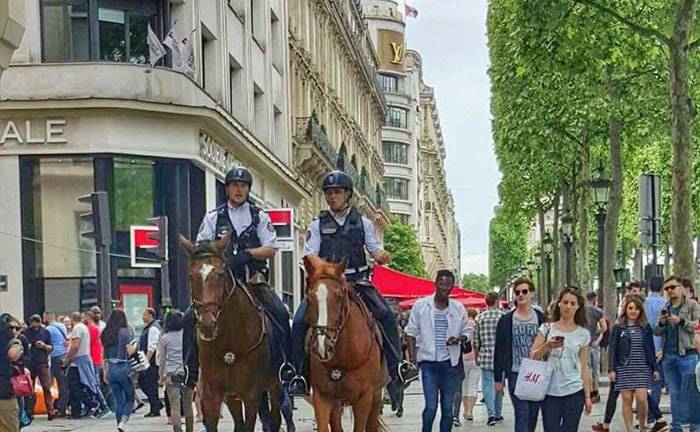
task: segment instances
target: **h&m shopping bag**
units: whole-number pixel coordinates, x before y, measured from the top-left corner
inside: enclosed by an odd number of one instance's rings
[[[519,370],[515,388],[515,396],[522,400],[533,401],[542,401],[546,396],[553,370],[553,366],[549,363],[545,361],[539,361],[528,358],[523,358]]]

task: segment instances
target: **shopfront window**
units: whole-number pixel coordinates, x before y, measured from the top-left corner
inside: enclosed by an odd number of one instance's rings
[[[90,231],[90,224],[79,216],[90,211],[87,205],[78,201],[79,197],[90,194],[94,191],[92,158],[76,157],[23,159],[23,171],[31,179],[24,179],[30,190],[23,191],[23,220],[23,252],[25,256],[25,280],[32,291],[28,301],[40,307],[51,306],[51,310],[62,313],[68,313],[79,309],[82,302],[94,298],[96,290],[96,266],[93,240],[83,237],[80,232]]]
[[[146,219],[154,217],[154,163],[151,159],[114,157],[114,226],[117,242],[117,254],[121,256],[128,256],[130,252],[130,226],[135,225],[146,225]],[[119,277],[155,277],[154,269],[146,268],[131,268],[130,260],[120,257],[114,260],[118,269],[117,273]]]
[[[44,62],[63,62],[93,60],[138,63],[148,62],[147,30],[149,23],[157,34],[162,29],[160,12],[163,0],[42,0],[42,34]]]

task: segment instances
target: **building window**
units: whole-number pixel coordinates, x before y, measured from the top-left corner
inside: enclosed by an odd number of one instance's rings
[[[203,24],[201,25],[202,33],[201,42],[202,46],[201,55],[201,76],[203,88],[211,94],[215,88],[216,70],[217,69],[216,62],[217,53],[216,52],[216,40],[212,33]]]
[[[398,220],[403,224],[410,224],[410,215],[401,213],[391,213],[392,218],[394,218]]]
[[[383,182],[384,186],[384,190],[388,198],[391,199],[408,200],[408,185],[409,181],[407,179],[392,177],[385,177]]]
[[[162,8],[162,0],[143,1],[139,0],[41,0],[43,57],[45,62],[64,62],[93,60],[138,63],[146,63],[148,59],[147,28],[149,24],[157,33],[161,29],[159,12]]]
[[[407,129],[407,109],[393,106],[388,106],[386,115],[385,124],[387,126],[400,128]]]
[[[398,78],[395,76],[383,74],[379,74],[378,78],[380,87],[383,92],[388,93],[396,93],[398,89]]]
[[[265,105],[265,95],[261,88],[254,84],[254,101],[253,105],[254,115],[254,122],[252,130],[258,139],[266,145],[268,144],[268,140],[266,138],[266,128],[269,124],[267,117],[267,113]]]
[[[283,50],[285,47],[286,42],[283,38],[282,27],[282,23],[276,15],[271,12],[271,44],[270,48],[272,57],[271,58],[272,64],[278,72],[282,75],[284,70],[284,65]]]
[[[398,142],[388,141],[383,141],[383,158],[386,163],[392,163],[408,165],[408,144]]]
[[[229,61],[230,65],[230,113],[238,120],[245,123],[244,118],[245,113],[246,97],[244,83],[244,74],[241,65],[234,59],[231,56]]]

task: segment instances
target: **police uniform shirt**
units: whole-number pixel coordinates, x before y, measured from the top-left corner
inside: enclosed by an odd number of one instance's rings
[[[230,220],[237,235],[242,234],[252,222],[250,204],[246,202],[238,208],[233,207],[229,201],[227,201],[227,207]],[[262,246],[268,246],[277,249],[276,237],[276,233],[268,214],[261,210],[259,211],[259,223],[257,227],[257,235]],[[216,240],[216,225],[218,212],[214,210],[206,214],[201,224],[197,238],[197,242],[205,240]]]
[[[321,247],[320,219],[316,218],[311,223],[307,231],[305,243],[302,256],[313,255],[318,255]],[[374,226],[370,220],[364,216],[361,215],[364,232],[365,247],[370,254],[383,249],[383,244],[377,238]],[[350,211],[350,207],[346,211],[339,215],[331,213],[336,222],[342,227]]]

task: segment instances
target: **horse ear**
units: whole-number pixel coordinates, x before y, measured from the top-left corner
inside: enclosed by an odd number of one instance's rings
[[[188,240],[188,239],[181,234],[178,234],[178,241],[181,246],[184,249],[188,252],[188,254],[192,255],[196,249],[196,245]]]
[[[227,234],[222,237],[222,238],[218,240],[213,243],[212,248],[216,253],[221,254],[225,248],[229,245],[231,237],[231,233],[227,233]]]
[[[318,257],[317,257],[313,255],[307,255],[303,257],[304,266],[307,274],[309,276],[313,275],[318,264]]]
[[[345,273],[346,268],[347,270],[347,262],[346,260],[342,260],[339,264],[336,265],[336,274],[340,277],[342,277]]]

